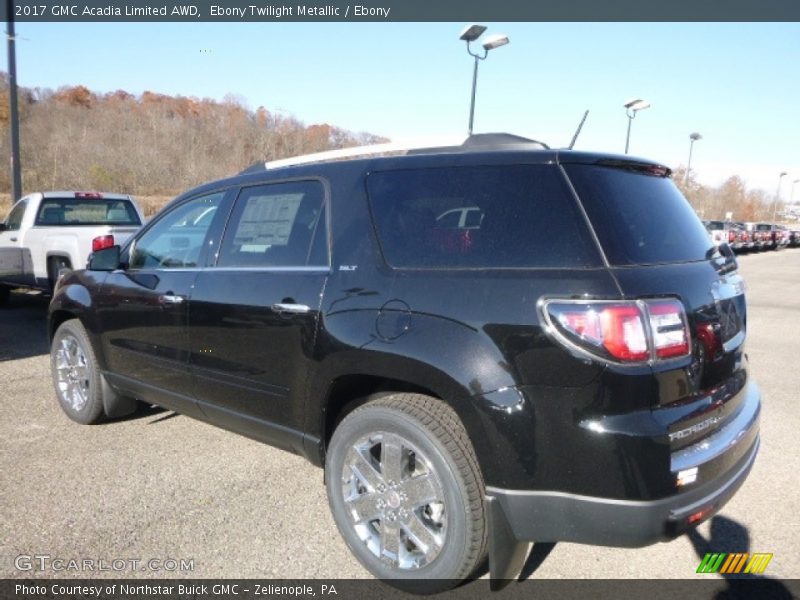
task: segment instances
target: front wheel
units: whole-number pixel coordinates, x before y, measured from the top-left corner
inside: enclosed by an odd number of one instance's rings
[[[473,572],[486,555],[487,527],[483,501],[484,484],[472,445],[460,420],[451,408],[439,400],[416,394],[397,394],[369,402],[349,414],[335,430],[329,445],[326,461],[326,482],[329,501],[334,519],[346,543],[361,563],[374,575],[401,589],[418,593],[434,593],[453,587]]]
[[[104,416],[102,393],[101,377],[94,352],[85,329],[78,319],[72,319],[61,324],[55,334],[51,347],[51,372],[57,398],[62,408],[69,418],[81,424],[92,424],[100,422]]]

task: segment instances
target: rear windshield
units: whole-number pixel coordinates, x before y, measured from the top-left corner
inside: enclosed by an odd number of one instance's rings
[[[618,266],[694,261],[704,260],[712,247],[706,230],[694,211],[669,178],[640,171],[600,165],[566,164],[565,168],[592,223],[610,264]]]
[[[584,220],[560,172],[551,165],[507,165],[495,166],[433,168],[376,172],[369,175],[367,182],[372,210],[385,259],[392,266],[410,268],[541,268],[559,267],[578,268],[600,266],[602,262]]]
[[[34,224],[44,226],[68,226],[101,225],[140,226],[141,222],[137,213],[129,200],[111,199],[55,198],[45,198],[42,202]]]

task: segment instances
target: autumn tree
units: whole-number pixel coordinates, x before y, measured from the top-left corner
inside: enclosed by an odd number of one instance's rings
[[[254,163],[338,148],[379,143],[387,139],[368,133],[354,133],[327,123],[307,125],[291,114],[261,106],[252,112],[241,97],[229,94],[220,102],[211,99],[169,95],[147,90],[138,97],[123,90],[100,94],[80,85],[51,89],[19,87],[23,187],[26,191],[56,189],[95,189],[145,195],[173,195],[203,182],[232,175]],[[703,219],[723,219],[728,211],[737,220],[769,220],[772,216],[772,197],[761,190],[748,189],[742,178],[733,175],[717,188],[699,184],[692,171],[687,179],[683,165],[673,172],[673,180]],[[0,71],[0,164],[9,165],[8,106],[8,75]],[[10,190],[8,169],[0,168],[0,192]]]
[[[241,97],[229,94],[221,101],[181,96],[171,96],[148,90],[137,97],[121,89],[105,94],[96,93],[81,85],[52,89],[19,89],[23,183],[24,190],[71,189],[96,189],[145,195],[154,194],[172,195],[206,181],[232,175],[256,162],[359,144],[365,139],[384,140],[370,134],[352,133],[328,124],[306,126],[298,118],[260,107],[253,113]],[[8,77],[0,71],[0,161],[8,165]],[[0,168],[0,191],[9,189],[7,170]]]

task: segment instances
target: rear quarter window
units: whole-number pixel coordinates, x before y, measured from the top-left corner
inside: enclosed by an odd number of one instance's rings
[[[565,168],[588,215],[610,264],[618,266],[696,261],[704,260],[712,247],[706,230],[690,205],[668,177],[632,169],[600,165],[566,164]]]
[[[391,266],[402,268],[580,268],[601,266],[601,260],[581,213],[560,172],[551,165],[507,165],[497,166],[445,167],[374,172],[367,177],[367,184],[373,216],[384,257]]]

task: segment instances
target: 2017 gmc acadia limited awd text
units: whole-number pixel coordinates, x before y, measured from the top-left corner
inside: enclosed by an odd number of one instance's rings
[[[136,401],[157,404],[299,454],[323,468],[332,515],[349,548],[371,574],[418,593],[444,589],[471,575],[488,554],[491,577],[501,581],[517,575],[531,541],[640,546],[676,537],[716,513],[744,482],[758,452],[760,395],[747,367],[745,288],[729,248],[712,246],[702,225],[661,164],[626,157],[559,150],[513,136],[483,134],[456,146],[338,161],[308,159],[293,166],[258,165],[233,178],[205,185],[178,197],[125,245],[95,252],[87,270],[69,273],[60,280],[49,310],[53,376],[59,402],[70,418],[85,424],[133,411]]]

